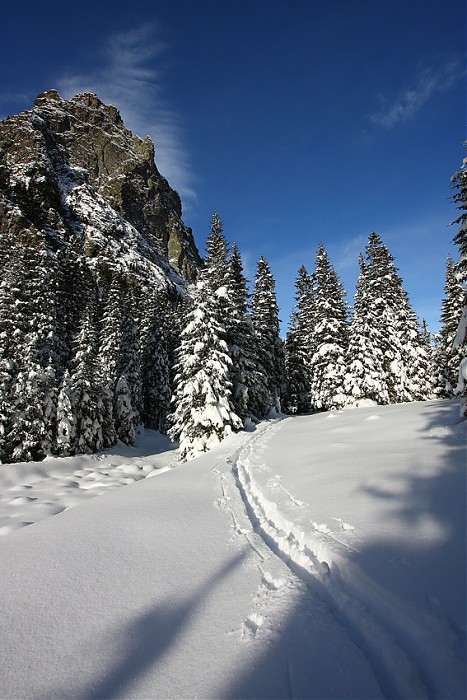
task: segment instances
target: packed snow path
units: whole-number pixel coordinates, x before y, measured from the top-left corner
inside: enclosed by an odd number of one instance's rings
[[[81,460],[93,459],[94,480],[98,484],[98,465],[102,465],[102,480],[118,478],[117,466],[138,476],[139,481],[87,501],[76,500],[65,511],[0,538],[1,578],[0,698],[369,698],[464,698],[465,514],[465,433],[457,422],[454,402],[418,404],[326,414],[264,423],[254,434],[236,434],[205,456],[172,470],[174,452],[151,454],[148,444],[140,453],[108,451],[99,458],[68,458],[68,474],[85,469]],[[4,508],[13,510],[7,495],[40,465],[23,465],[15,482],[11,466],[5,470]],[[63,504],[66,460],[50,460],[46,469],[60,481],[58,501]],[[23,503],[25,523],[45,515],[33,502]],[[148,475],[168,470],[158,479],[145,479],[144,464]],[[123,469],[119,483],[126,483]]]

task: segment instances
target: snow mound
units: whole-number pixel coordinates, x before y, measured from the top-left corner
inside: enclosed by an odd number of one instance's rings
[[[154,431],[147,430],[139,436],[135,448],[118,443],[115,447],[93,455],[79,455],[72,457],[58,458],[48,457],[45,461],[3,465],[0,469],[0,537],[76,506],[88,499],[146,478],[158,475],[172,469],[176,462],[175,447],[168,438]]]

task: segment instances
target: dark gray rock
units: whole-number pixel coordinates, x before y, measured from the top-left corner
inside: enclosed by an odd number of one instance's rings
[[[125,127],[117,108],[103,104],[94,94],[81,94],[64,101],[54,89],[36,97],[33,109],[0,122],[0,235],[10,234],[31,246],[41,236],[52,250],[71,245],[97,264],[140,267],[145,277],[154,265],[160,271],[152,270],[157,278],[163,270],[171,277],[174,272],[189,280],[194,279],[201,260],[190,229],[183,224],[180,198],[156,168],[154,146],[148,137],[142,140]]]

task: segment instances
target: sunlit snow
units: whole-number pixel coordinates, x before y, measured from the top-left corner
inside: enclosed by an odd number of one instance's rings
[[[465,424],[459,423],[457,401],[422,402],[266,420],[252,432],[235,433],[200,458],[180,465],[170,441],[149,430],[140,436],[136,447],[117,446],[99,454],[0,467],[1,578],[0,697],[41,698],[421,698],[465,698]]]

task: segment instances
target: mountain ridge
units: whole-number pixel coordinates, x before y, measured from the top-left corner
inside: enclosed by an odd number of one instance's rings
[[[155,148],[150,138],[141,139],[126,128],[117,109],[104,103],[93,93],[81,93],[69,100],[62,99],[56,90],[49,90],[36,97],[33,108],[0,122],[0,233],[13,233],[25,242],[32,243],[41,232],[51,249],[74,243],[81,234],[82,252],[87,258],[114,256],[120,252],[108,244],[110,239],[119,240],[133,237],[143,257],[168,271],[167,264],[185,279],[193,280],[201,261],[191,230],[183,224],[180,197],[158,171],[155,161]],[[90,198],[96,201],[92,214],[96,227],[86,218]],[[108,235],[106,240],[93,234],[93,227]],[[137,236],[124,222],[137,231]]]

